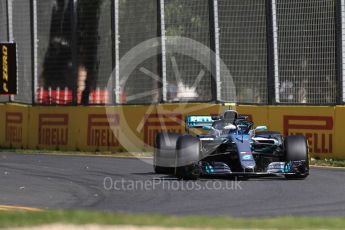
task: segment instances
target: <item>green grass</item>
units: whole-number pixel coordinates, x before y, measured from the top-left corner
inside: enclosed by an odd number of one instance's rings
[[[160,215],[142,215],[120,214],[95,212],[77,211],[45,211],[43,212],[0,212],[0,228],[18,227],[27,226],[34,226],[57,223],[83,225],[88,224],[111,225],[123,225],[146,226],[180,227],[197,228],[203,228],[222,229],[226,228],[259,229],[279,229],[283,230],[292,229],[344,229],[345,221],[345,217],[283,217],[271,218],[243,219],[227,217],[186,216],[181,217]]]
[[[311,165],[319,166],[323,166],[338,167],[345,167],[345,160],[329,159],[312,159],[311,161]]]

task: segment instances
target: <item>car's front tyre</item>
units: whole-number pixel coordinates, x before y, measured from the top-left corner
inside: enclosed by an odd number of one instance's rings
[[[201,174],[201,168],[199,164],[200,156],[200,143],[198,138],[190,135],[180,136],[176,145],[176,152],[175,169],[175,173],[176,177],[180,179],[191,180],[195,180],[199,178]]]
[[[158,134],[157,134],[155,142],[154,156],[153,161],[153,166],[155,173],[162,174],[173,174],[174,172],[176,145],[178,139],[181,135],[177,133],[173,133],[163,132]]]
[[[301,162],[301,166],[298,166],[297,170],[293,175],[289,174],[288,174],[284,176],[288,179],[305,179],[309,174],[309,161],[308,148],[307,141],[305,137],[301,135],[295,135],[291,136],[287,136],[284,141],[285,150],[286,154],[285,159],[286,157],[286,162]]]

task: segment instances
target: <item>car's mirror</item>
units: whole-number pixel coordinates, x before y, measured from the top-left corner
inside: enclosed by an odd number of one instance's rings
[[[257,132],[267,131],[268,130],[267,126],[257,126],[255,129],[256,133]]]
[[[249,121],[249,116],[247,115],[239,115],[238,119],[246,120]]]
[[[206,125],[207,126],[203,126],[203,130],[207,130],[208,131],[212,129],[212,126]]]

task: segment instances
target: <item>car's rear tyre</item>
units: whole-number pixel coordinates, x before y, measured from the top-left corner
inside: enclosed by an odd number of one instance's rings
[[[286,175],[284,176],[288,179],[305,179],[309,174],[309,163],[308,148],[307,141],[305,137],[300,135],[297,135],[293,136],[287,136],[284,141],[284,144],[286,152],[286,162],[291,162],[298,161],[305,162],[299,166],[297,172],[293,175]]]
[[[178,138],[182,135],[175,133],[171,133],[163,132],[158,134],[157,135],[155,141],[154,157],[153,161],[153,165],[155,173],[164,174],[173,174],[174,172],[176,145]]]
[[[189,135],[185,135],[180,137],[177,142],[176,147],[175,173],[175,174],[178,179],[191,180],[195,180],[199,178],[201,174],[201,168],[199,164],[200,156],[200,144],[199,139],[193,136]]]

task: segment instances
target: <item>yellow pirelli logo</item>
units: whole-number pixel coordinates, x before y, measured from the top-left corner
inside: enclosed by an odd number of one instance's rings
[[[8,50],[7,46],[2,46],[2,67],[3,87],[2,85],[4,93],[8,93],[9,92],[7,84],[8,84]]]
[[[0,43],[0,50],[1,54],[0,65],[1,70],[0,71],[0,94],[3,95],[13,95],[17,94],[17,55],[16,44],[14,43]]]
[[[331,153],[333,152],[333,130],[334,124],[333,117],[329,116],[284,116],[284,135],[304,135],[307,139],[309,144],[309,148],[312,153],[316,153],[320,154]]]
[[[89,114],[88,119],[87,143],[88,146],[114,147],[118,147],[120,145],[118,139],[120,131],[119,124],[120,116],[117,114],[112,114],[107,116],[106,114]],[[110,128],[113,127],[113,129]]]
[[[148,114],[145,119],[146,121],[144,127],[144,140],[145,144],[150,146],[154,146],[154,141],[157,134],[158,133],[163,131],[167,132],[182,133],[184,122],[182,118],[182,114]]]

